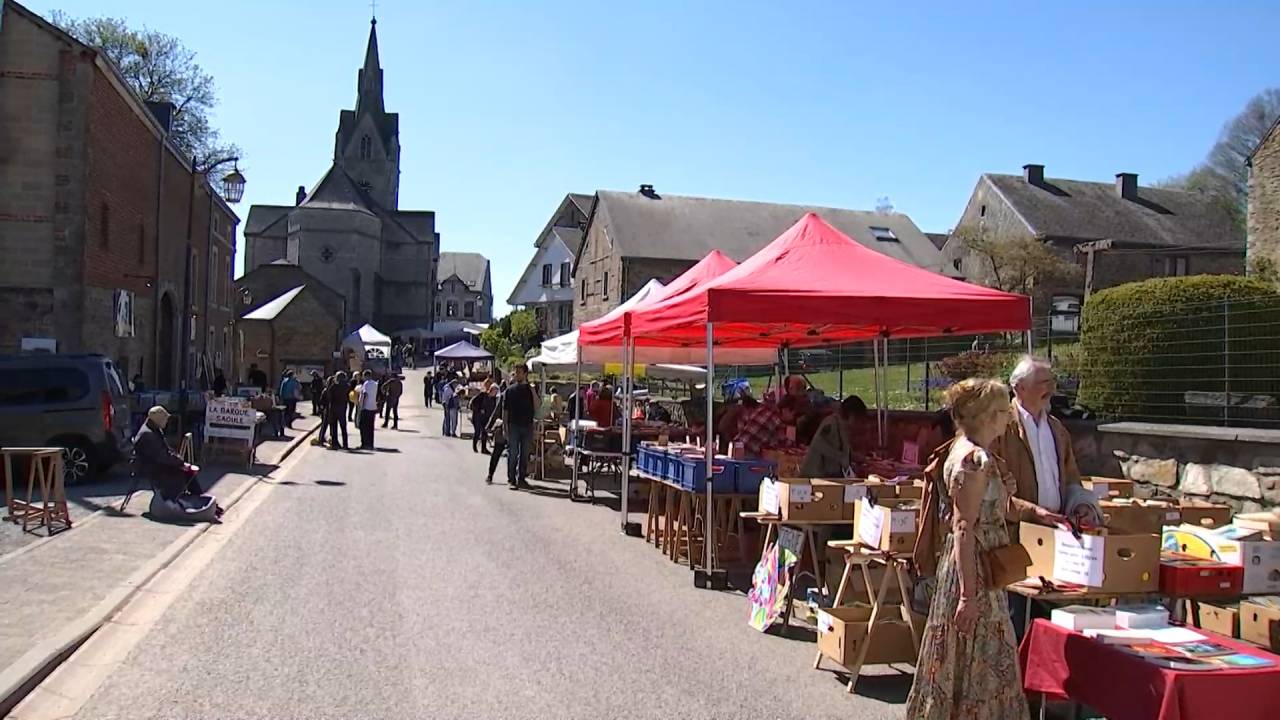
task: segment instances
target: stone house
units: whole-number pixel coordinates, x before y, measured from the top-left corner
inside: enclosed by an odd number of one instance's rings
[[[1258,145],[1251,153],[1246,163],[1249,170],[1248,181],[1247,239],[1249,267],[1253,270],[1266,261],[1276,269],[1280,269],[1280,118],[1277,118]]]
[[[983,173],[943,251],[952,268],[966,278],[980,283],[989,271],[984,262],[967,249],[962,237],[969,232],[990,238],[1031,238],[1047,243],[1061,256],[1079,264],[1086,279],[1079,285],[1037,288],[1035,310],[1082,300],[1087,283],[1095,290],[1154,277],[1199,274],[1242,274],[1244,267],[1244,241],[1227,208],[1206,194],[1173,189],[1139,186],[1137,174],[1119,172],[1112,183],[1046,178],[1043,165],[1027,164],[1021,176]],[[1090,271],[1087,253],[1077,252],[1076,247],[1097,241]]]
[[[572,278],[573,263],[581,248],[583,235],[594,197],[588,194],[568,193],[535,240],[535,252],[507,301],[510,306],[532,309],[544,337],[554,337],[573,330],[574,292]]]
[[[647,183],[636,192],[598,191],[584,231],[584,241],[574,265],[575,327],[607,313],[653,278],[668,282],[716,248],[739,263],[764,247],[811,210],[855,240],[882,253],[917,266],[941,272],[943,264],[941,252],[906,214],[891,212],[876,212],[661,194]]]
[[[283,259],[296,264],[347,299],[345,325],[349,330],[368,322],[391,335],[410,330],[429,331],[432,325],[439,240],[433,212],[401,210],[398,203],[401,156],[397,113],[386,112],[383,99],[383,71],[380,65],[375,20],[370,28],[363,67],[359,72],[355,110],[341,110],[330,168],[310,191],[299,186],[293,206],[257,205],[251,207],[245,228],[246,270]]]
[[[489,260],[480,254],[467,252],[446,252],[440,254],[438,268],[438,282],[435,293],[435,325],[430,348],[434,350],[462,339],[468,339],[493,320],[493,298]]]
[[[342,342],[345,298],[297,266],[282,260],[253,270],[236,281],[243,308],[237,327],[237,380],[244,382],[249,363],[255,363],[266,372],[274,384],[285,368],[292,368],[306,376],[313,367],[326,375],[338,369],[333,353]]]
[[[172,106],[143,103],[108,59],[15,2],[5,2],[0,20],[0,255],[0,352],[18,352],[26,341],[53,339],[59,352],[96,352],[110,357],[128,378],[139,372],[149,387],[178,388],[183,348],[187,348],[188,381],[195,383],[200,371],[219,366],[229,369],[233,319],[232,282],[237,216],[168,136]]]

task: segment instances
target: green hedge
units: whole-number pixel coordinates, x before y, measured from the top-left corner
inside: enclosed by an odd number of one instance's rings
[[[1079,403],[1108,416],[1174,421],[1184,418],[1212,418],[1213,410],[1186,403],[1187,391],[1280,396],[1280,297],[1272,285],[1255,279],[1232,276],[1194,276],[1156,279],[1122,285],[1092,294],[1082,310],[1080,388]]]

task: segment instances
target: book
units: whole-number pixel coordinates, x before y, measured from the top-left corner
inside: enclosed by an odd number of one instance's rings
[[[1183,627],[1165,627],[1163,628],[1128,629],[1087,629],[1082,633],[1087,637],[1108,645],[1129,645],[1156,642],[1171,644],[1203,641],[1207,639],[1204,635]]]
[[[1207,658],[1219,656],[1228,656],[1236,653],[1235,649],[1226,646],[1212,641],[1205,640],[1173,644],[1169,646],[1189,657],[1196,658]]]
[[[1202,671],[1211,671],[1225,669],[1223,665],[1216,662],[1217,658],[1211,659],[1199,659],[1183,657],[1159,657],[1157,658],[1144,658],[1149,662],[1158,666],[1174,670],[1195,672]]]
[[[1275,664],[1273,660],[1257,656],[1240,653],[1232,654],[1212,658],[1215,662],[1228,667],[1245,669],[1252,668],[1268,667]]]
[[[1149,660],[1156,659],[1188,659],[1185,655],[1170,645],[1158,642],[1149,642],[1123,646],[1122,650]]]
[[[1088,606],[1075,605],[1060,608],[1056,608],[1051,611],[1051,623],[1076,631],[1085,631],[1095,629],[1111,629],[1116,627],[1116,612],[1114,608],[1103,608]]]

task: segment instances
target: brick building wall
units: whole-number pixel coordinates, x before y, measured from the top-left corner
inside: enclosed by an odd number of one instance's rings
[[[0,253],[6,259],[0,265],[0,352],[18,352],[22,337],[55,338],[61,351],[85,350],[80,338],[83,260],[79,252],[84,232],[83,186],[85,147],[86,98],[91,79],[90,57],[79,46],[7,3],[0,21]]]
[[[1274,126],[1251,157],[1248,182],[1248,196],[1247,229],[1248,233],[1247,254],[1252,267],[1262,260],[1268,260],[1280,267],[1280,126]]]

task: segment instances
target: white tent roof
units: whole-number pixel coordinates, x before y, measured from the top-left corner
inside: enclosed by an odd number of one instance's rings
[[[242,320],[272,320],[300,294],[306,285],[300,285],[284,293],[244,316]]]
[[[376,347],[385,348],[389,351],[391,344],[390,337],[380,332],[370,324],[366,323],[344,339],[343,346],[355,348],[362,352],[368,348]]]
[[[532,367],[546,366],[553,369],[573,370],[579,360],[578,330],[541,342],[541,353],[528,361]],[[641,364],[705,364],[706,356],[705,349],[693,347],[669,348],[636,346],[636,363]],[[716,349],[716,364],[769,365],[776,361],[777,355],[773,349]],[[599,372],[604,362],[621,362],[621,349],[617,347],[590,347],[582,356],[584,371]],[[602,317],[611,319],[618,317],[640,304],[652,293],[665,286],[656,280],[651,280],[632,296]]]

